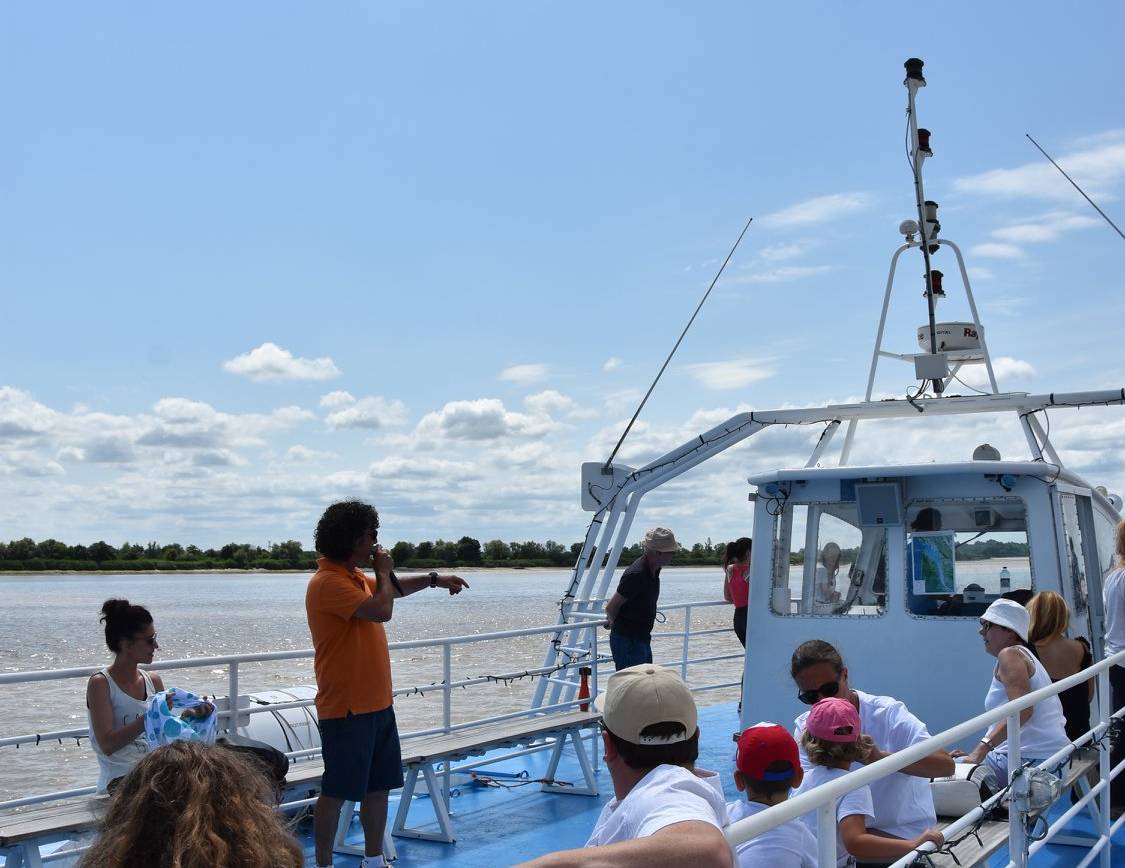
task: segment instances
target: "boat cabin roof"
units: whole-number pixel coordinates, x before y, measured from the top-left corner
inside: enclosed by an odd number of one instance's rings
[[[989,475],[1003,474],[1054,479],[1061,475],[1071,476],[1057,465],[1033,461],[1000,461],[979,460],[951,463],[931,462],[920,464],[826,467],[807,467],[778,470],[750,476],[747,481],[752,485],[761,486],[771,482],[824,480],[829,479],[880,479],[910,477],[966,474]]]

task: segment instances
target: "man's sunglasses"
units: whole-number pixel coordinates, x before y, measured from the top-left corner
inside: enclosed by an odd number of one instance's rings
[[[807,705],[814,705],[819,699],[833,697],[838,694],[840,687],[839,680],[838,679],[824,683],[821,687],[800,691],[798,694],[799,701]]]

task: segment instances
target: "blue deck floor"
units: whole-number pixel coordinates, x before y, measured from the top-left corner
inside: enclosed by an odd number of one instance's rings
[[[463,868],[510,866],[550,851],[583,846],[605,801],[612,795],[612,786],[604,766],[599,764],[598,775],[599,797],[541,793],[535,784],[513,789],[494,789],[472,784],[459,787],[451,801],[452,819],[457,838],[454,845],[395,838],[399,866],[457,866]],[[729,800],[738,797],[729,773],[734,764],[732,736],[738,725],[734,703],[700,709],[701,766],[722,772]],[[1067,846],[1049,846],[1032,860],[1033,866],[1075,866],[1086,853],[1085,849]],[[539,778],[545,773],[546,755],[538,754],[510,760],[480,771],[527,772],[529,779]],[[426,799],[418,799],[411,811],[410,825],[423,825],[434,817]],[[576,761],[567,758],[556,777],[561,780],[582,781]],[[1113,864],[1125,866],[1125,833],[1119,832],[1113,844]],[[314,865],[310,827],[301,827],[310,865]],[[1078,818],[1068,828],[1077,833],[1092,829],[1088,819]],[[335,866],[358,866],[359,858],[336,855]],[[358,820],[353,823],[349,841],[363,842]],[[992,859],[989,865],[1007,865],[1006,852]],[[391,817],[398,806],[392,795]]]

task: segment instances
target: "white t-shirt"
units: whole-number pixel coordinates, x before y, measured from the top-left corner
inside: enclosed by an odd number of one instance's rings
[[[841,797],[837,804],[837,823],[844,818],[853,815],[863,815],[865,826],[872,827],[874,816],[871,792],[869,786],[860,786]],[[840,769],[831,769],[821,766],[812,766],[805,774],[802,784],[793,795],[797,796],[844,776],[848,771]],[[837,826],[837,866],[846,866],[850,859]],[[817,815],[815,811],[799,817],[814,838],[817,832]]]
[[[890,835],[907,839],[915,837],[937,824],[929,780],[897,772],[869,785],[875,812],[872,827]],[[871,695],[857,690],[862,735],[869,735],[883,752],[893,753],[930,738],[927,727],[908,710],[903,703],[891,697]],[[795,735],[799,745],[808,711],[795,720]],[[807,774],[812,767],[802,747],[800,753],[802,765]]]
[[[815,836],[804,822],[799,818],[771,829],[738,846],[737,851],[737,868],[816,868],[818,852]],[[768,808],[765,804],[743,801],[727,803],[728,816],[731,823],[753,816]]]
[[[1118,568],[1109,573],[1103,581],[1103,596],[1106,630],[1104,639],[1105,657],[1110,656],[1125,649],[1125,569]]]
[[[666,826],[685,821],[703,821],[720,829],[727,824],[726,806],[719,775],[699,768],[694,773],[676,765],[660,765],[644,776],[623,799],[612,799],[604,807],[587,842],[586,847],[598,846],[650,836]]]

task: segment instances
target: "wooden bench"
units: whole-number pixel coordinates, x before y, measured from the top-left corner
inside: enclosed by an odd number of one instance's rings
[[[405,782],[391,834],[450,843],[454,841],[447,794],[436,766],[483,754],[496,748],[522,746],[550,738],[554,740],[545,778],[553,780],[567,742],[574,746],[586,785],[569,787],[542,784],[542,791],[589,795],[597,795],[596,777],[580,738],[581,732],[599,723],[599,713],[578,711],[544,714],[451,733],[403,741],[403,763]],[[55,805],[34,808],[0,817],[0,853],[6,857],[5,868],[42,868],[39,846],[98,829],[110,801],[106,796],[93,795]],[[435,811],[439,832],[431,832],[405,825],[417,785],[419,773],[423,776]],[[319,791],[324,764],[318,760],[292,763],[286,778],[286,792]],[[362,849],[343,841],[354,812],[354,803],[345,803],[335,843],[336,851],[362,855]],[[387,835],[386,853],[392,857],[394,848]]]
[[[986,864],[988,859],[1008,843],[1009,825],[1007,821],[988,820],[978,829],[976,836],[970,835],[953,848],[951,853],[928,854],[933,866],[944,868],[966,868]],[[1066,795],[1075,784],[1084,795],[1089,789],[1086,780],[1087,771],[1098,766],[1098,755],[1096,751],[1079,751],[1073,755],[1062,781],[1061,794]],[[939,818],[938,829],[945,829],[958,818]],[[1063,843],[1056,834],[1052,842]],[[1032,816],[1037,817],[1047,812],[1048,808]],[[1068,839],[1069,843],[1081,843],[1073,839]],[[1095,810],[1095,805],[1091,803],[1088,809]]]

